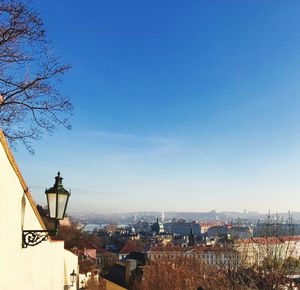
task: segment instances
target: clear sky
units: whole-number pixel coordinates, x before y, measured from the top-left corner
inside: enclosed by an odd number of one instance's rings
[[[61,90],[70,97],[75,107],[72,131],[60,130],[53,136],[45,135],[41,141],[34,143],[36,153],[33,157],[20,147],[15,156],[37,202],[45,202],[44,188],[52,185],[57,171],[61,170],[65,186],[72,189],[69,211],[123,212],[141,210],[163,210],[194,211],[223,210],[294,211],[300,211],[300,2],[296,0],[219,1],[133,0],[91,0],[87,1],[61,0],[43,1],[33,0],[33,5],[41,14],[49,37],[58,54],[74,67],[63,79]]]

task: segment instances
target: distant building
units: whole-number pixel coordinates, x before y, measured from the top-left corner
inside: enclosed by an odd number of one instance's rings
[[[300,224],[288,223],[270,223],[266,222],[264,223],[257,223],[253,229],[253,235],[254,237],[275,236],[293,236],[300,235]]]
[[[119,260],[121,260],[127,257],[130,253],[134,251],[135,249],[134,245],[131,243],[126,243],[122,248],[119,253]]]
[[[215,226],[211,227],[208,229],[206,234],[208,238],[221,237],[227,236],[229,233],[228,226],[226,225],[221,225],[219,226]]]
[[[276,237],[258,237],[249,239],[245,239],[235,241],[234,246],[235,249],[240,252],[242,259],[250,266],[254,264],[262,263],[265,258],[269,255],[275,255],[279,258],[286,259],[294,258],[299,260],[300,254],[300,236],[286,236],[282,237],[278,236]]]
[[[97,248],[93,243],[88,240],[78,240],[77,239],[76,244],[77,245],[72,248],[72,252],[76,253],[77,255],[82,257],[82,256],[91,258],[92,259],[96,259],[96,252]]]
[[[148,258],[152,261],[157,261],[165,259],[171,260],[175,260],[181,257],[189,258],[199,260],[201,263],[222,268],[226,268],[230,267],[231,269],[240,265],[241,259],[241,254],[236,250],[232,248],[221,247],[215,246],[200,246],[192,248],[191,247],[169,246],[155,246],[150,249],[147,253]]]
[[[203,234],[207,232],[209,228],[216,226],[222,226],[226,224],[224,222],[216,221],[203,221],[205,222],[200,222],[201,232]]]
[[[228,232],[232,239],[248,239],[253,237],[253,232],[251,228],[247,226],[233,226],[228,228]]]
[[[200,237],[201,235],[201,228],[199,224],[200,223],[192,222],[187,222],[184,220],[179,220],[178,222],[174,222],[166,224],[167,229],[174,234],[175,234],[188,237],[190,234],[192,228],[193,233],[196,237]]]
[[[158,219],[158,217],[155,223],[154,222],[151,228],[154,233],[159,234],[164,232],[164,227],[163,223],[159,222]]]
[[[191,227],[190,232],[188,239],[188,246],[193,247],[194,247],[196,243],[195,239],[195,235],[193,231],[193,227]]]
[[[126,289],[127,289],[128,286],[131,278],[135,272],[137,267],[137,261],[135,260],[130,260],[132,259],[124,261],[119,261],[115,264],[104,278],[109,281],[117,285]]]
[[[115,253],[108,251],[104,249],[97,249],[96,254],[96,264],[98,268],[105,268],[110,267],[114,265],[117,260],[118,262],[118,257],[117,253]]]
[[[149,228],[149,223],[145,221],[138,221],[134,226],[137,231],[142,232],[148,232],[150,227]]]

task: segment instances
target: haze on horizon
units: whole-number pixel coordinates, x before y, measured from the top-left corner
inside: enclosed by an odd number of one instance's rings
[[[69,211],[125,212],[154,210],[161,211],[240,211],[246,210],[264,212],[269,209],[274,212],[299,211],[300,189],[300,13],[300,1],[195,1],[95,1],[42,1],[32,0],[32,4],[41,14],[49,37],[58,53],[73,66],[61,83],[61,91],[70,96],[75,108],[72,131],[61,130],[34,143],[35,155],[31,156],[21,146],[14,155],[36,201],[45,204],[44,188],[52,186],[57,171],[61,170],[65,187],[72,189]]]

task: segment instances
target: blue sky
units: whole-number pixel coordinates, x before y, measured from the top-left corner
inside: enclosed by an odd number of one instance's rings
[[[46,136],[34,144],[36,153],[33,157],[20,147],[15,155],[36,200],[44,203],[43,187],[52,185],[55,173],[61,169],[67,187],[73,188],[69,211],[122,212],[140,210],[175,210],[179,211],[238,210],[278,211],[299,210],[300,194],[300,22],[300,1],[130,1],[66,1],[33,1],[33,5],[41,14],[49,37],[57,53],[73,66],[61,83],[61,90],[70,97],[75,107],[72,131],[59,130],[54,136]]]

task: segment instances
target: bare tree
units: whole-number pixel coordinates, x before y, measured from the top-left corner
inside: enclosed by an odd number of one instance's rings
[[[144,267],[142,276],[138,277],[133,283],[132,289],[137,290],[161,290],[165,289],[180,290],[184,289],[187,290],[194,290],[198,289],[213,290],[215,289],[224,290],[230,289],[224,284],[223,277],[218,273],[216,268],[209,265],[203,264],[201,260],[194,258],[186,257],[182,256],[175,259],[167,258],[162,258],[159,260],[149,262],[149,264]]]
[[[236,250],[241,253],[241,260],[237,268],[231,269],[232,268],[221,267],[221,270],[224,276],[224,281],[229,285],[228,289],[236,289],[240,290],[249,289],[259,289],[274,290],[293,289],[294,281],[293,277],[299,273],[299,265],[300,267],[298,248],[299,238],[290,236],[282,237],[275,236],[271,237],[262,237],[236,241],[234,246]]]
[[[72,113],[72,106],[68,98],[62,95],[57,88],[61,76],[69,69],[69,65],[63,64],[60,62],[59,58],[55,56],[47,40],[42,21],[38,14],[30,8],[26,0],[0,0],[0,127],[8,140],[13,145],[19,142],[23,143],[32,152],[30,144],[32,140],[38,139],[44,132],[52,133],[55,128],[60,125],[66,128],[71,128],[67,116]]]
[[[300,239],[297,237],[285,236],[287,237],[266,237],[254,238],[246,240],[239,240],[232,244],[226,244],[219,248],[215,248],[215,253],[214,258],[210,253],[210,263],[203,259],[203,255],[180,255],[172,258],[165,256],[157,258],[144,267],[142,276],[135,280],[133,288],[134,290],[187,289],[224,290],[256,290],[260,289],[269,290],[279,290],[296,289],[295,286],[298,281],[294,279],[300,271],[299,246]]]

